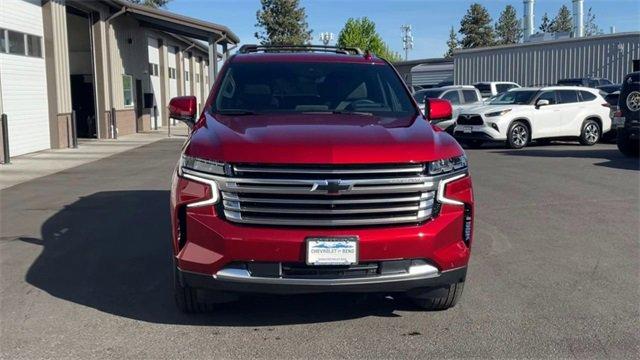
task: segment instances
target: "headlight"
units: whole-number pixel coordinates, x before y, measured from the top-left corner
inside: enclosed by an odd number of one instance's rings
[[[467,159],[466,155],[462,155],[456,157],[434,161],[429,163],[428,167],[428,171],[429,175],[436,175],[443,174],[467,168]]]
[[[201,172],[212,174],[221,175],[225,175],[230,168],[223,163],[220,163],[208,160],[196,158],[190,156],[182,155],[180,163],[180,170],[184,169],[188,169]]]
[[[217,203],[220,198],[218,186],[216,180],[213,178],[205,176],[207,174],[222,175],[231,170],[230,166],[225,164],[207,160],[195,158],[190,156],[182,155],[179,168],[179,175],[184,178],[196,182],[206,184],[210,187],[211,193],[211,198],[194,202],[187,205],[189,207],[196,207],[213,205]],[[188,170],[193,170],[193,172],[189,172]]]
[[[504,110],[488,113],[485,114],[486,117],[493,117],[502,116],[506,114],[512,110],[510,109],[506,109]]]

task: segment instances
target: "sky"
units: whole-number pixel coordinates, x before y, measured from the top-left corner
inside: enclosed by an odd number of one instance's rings
[[[319,34],[323,32],[333,32],[335,39],[347,19],[351,17],[357,18],[366,16],[375,22],[378,31],[391,49],[403,54],[400,26],[404,24],[411,24],[413,29],[414,47],[409,53],[409,59],[416,59],[440,57],[446,52],[446,44],[451,26],[457,31],[462,18],[472,2],[478,2],[485,6],[495,21],[506,5],[512,4],[516,9],[520,18],[523,13],[523,0],[335,0],[301,0],[301,4],[306,10],[308,25],[313,31],[313,43],[320,44]],[[256,13],[260,6],[260,0],[173,0],[167,5],[167,10],[227,26],[240,38],[243,44],[257,43],[255,34]],[[635,31],[640,30],[640,0],[584,0],[585,15],[590,6],[596,16],[596,24],[608,34],[610,26],[615,26],[616,32]],[[563,4],[572,9],[571,0],[537,0],[534,10],[536,29],[545,11],[552,19]]]

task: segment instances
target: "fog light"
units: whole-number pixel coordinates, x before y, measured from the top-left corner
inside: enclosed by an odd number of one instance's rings
[[[499,129],[496,123],[491,123],[490,126],[494,129],[499,132]]]

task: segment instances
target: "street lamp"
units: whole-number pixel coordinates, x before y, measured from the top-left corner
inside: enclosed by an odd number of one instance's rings
[[[334,38],[334,34],[330,32],[323,32],[319,34],[319,39],[326,47]]]

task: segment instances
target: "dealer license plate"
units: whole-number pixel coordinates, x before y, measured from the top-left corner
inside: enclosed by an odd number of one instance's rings
[[[463,128],[463,132],[466,133],[472,133],[472,127],[470,126],[466,126],[464,127]]]
[[[307,246],[307,259],[306,261],[308,265],[349,265],[358,263],[358,238],[354,236],[352,237],[315,237],[307,238],[306,244]]]

